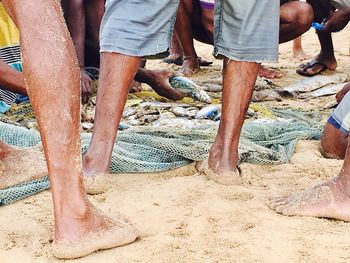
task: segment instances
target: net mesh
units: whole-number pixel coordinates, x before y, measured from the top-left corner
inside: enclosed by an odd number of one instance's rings
[[[214,141],[218,126],[214,121],[212,125],[204,125],[195,129],[163,127],[149,127],[133,128],[119,132],[113,152],[110,168],[111,173],[134,173],[159,172],[173,169],[207,158],[211,146]],[[246,122],[242,130],[239,150],[240,162],[247,162],[257,164],[279,164],[289,162],[299,140],[316,140],[320,139],[322,128],[319,123],[320,119],[316,114],[286,110],[274,110],[277,119],[261,119]],[[0,140],[12,145],[23,147],[33,146],[40,143],[40,137],[38,132],[0,122]],[[47,177],[35,180],[0,191],[0,205],[4,205],[37,193],[50,187],[49,181]],[[87,149],[92,135],[84,132],[81,137],[83,152]]]

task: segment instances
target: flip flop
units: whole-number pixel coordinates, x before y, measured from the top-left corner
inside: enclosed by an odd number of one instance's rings
[[[183,57],[181,56],[175,59],[163,59],[163,62],[170,64],[174,64],[180,66],[183,64]],[[200,57],[198,57],[199,63],[199,65],[205,67],[209,66],[213,64],[213,62],[207,61]]]
[[[200,57],[198,57],[200,66],[206,67],[209,66],[213,64],[213,62],[207,61]]]
[[[296,72],[300,75],[308,77],[316,76],[317,75],[328,69],[330,69],[324,63],[315,61],[316,62],[309,62],[301,65],[299,69]],[[322,66],[321,70],[318,71],[313,74],[308,73],[307,70],[314,67],[316,65],[320,65]]]
[[[183,61],[183,57],[181,56],[175,59],[169,59],[167,58],[163,59],[163,63],[164,62],[168,64],[174,64],[180,66],[182,65]]]

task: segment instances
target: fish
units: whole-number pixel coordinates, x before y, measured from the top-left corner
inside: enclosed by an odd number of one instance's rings
[[[130,128],[132,126],[122,123],[120,123],[118,127],[118,130],[122,131]]]
[[[221,108],[220,105],[211,105],[203,108],[196,114],[195,118],[198,119],[211,119],[211,120],[215,119],[217,115],[221,112]]]
[[[85,122],[81,123],[82,128],[86,130],[91,130],[93,128],[94,124],[92,123]]]
[[[338,103],[335,96],[332,96],[330,100],[328,101],[327,102],[322,108],[325,109],[329,109],[337,107]]]
[[[206,84],[205,84],[202,86],[204,91],[211,92],[221,92],[222,90],[222,85],[210,83]]]
[[[176,77],[171,77],[169,80],[171,86],[175,89],[186,94],[188,96],[198,101],[207,103],[211,103],[211,99],[209,95],[199,86],[196,84],[191,80],[185,77],[174,76]]]
[[[179,117],[175,119],[165,119],[167,118],[160,119],[156,121],[151,124],[152,127],[168,127],[172,129],[174,128],[191,129],[195,129],[199,127],[203,127],[203,125],[211,126],[215,126],[216,122],[211,121],[213,120],[208,120],[202,119],[204,120],[191,119],[191,120],[186,118],[180,117]]]
[[[342,83],[340,84],[336,84],[328,85],[322,88],[316,90],[312,92],[303,94],[302,98],[306,98],[311,97],[313,98],[325,96],[334,95],[336,94],[343,89],[346,84],[347,83]]]
[[[136,109],[126,106],[124,109],[122,117],[125,118],[126,118],[130,116],[135,114],[136,113]]]
[[[336,74],[334,75],[318,75],[313,77],[309,77],[305,79],[300,80],[288,86],[281,89],[275,90],[282,96],[288,96],[293,95],[291,96],[297,97],[299,93],[302,93],[311,92],[318,89],[323,87],[329,84],[338,84],[343,83],[347,80],[347,75],[345,74]]]
[[[258,77],[255,84],[255,90],[258,91],[274,88],[277,86],[272,82],[272,81],[265,78],[259,77]]]
[[[199,109],[195,107],[191,107],[186,109],[181,107],[174,107],[176,108],[171,108],[173,109],[169,110],[177,116],[181,117],[185,117],[194,118],[199,111]]]
[[[164,110],[171,109],[171,108],[179,106],[180,107],[187,108],[185,107],[190,107],[190,105],[183,103],[167,103],[155,101],[156,102],[143,102],[138,106],[142,109],[140,110],[151,109],[159,109]]]
[[[272,101],[282,101],[282,97],[279,94],[279,93],[274,90],[270,89],[268,90],[263,90],[254,92],[252,99],[252,102]]]

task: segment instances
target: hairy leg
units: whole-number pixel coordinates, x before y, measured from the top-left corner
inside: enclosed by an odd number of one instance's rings
[[[99,249],[117,246],[121,243],[125,244],[134,241],[136,236],[131,228],[117,226],[112,224],[112,220],[98,213],[89,202],[85,193],[82,180],[82,169],[79,128],[80,124],[80,78],[74,48],[64,21],[59,3],[53,0],[6,0],[2,2],[20,30],[24,73],[28,91],[38,122],[49,173],[53,200],[55,227],[53,249],[56,256],[64,258],[71,258],[83,256]],[[45,55],[38,57],[38,50]],[[112,232],[116,238],[111,238]],[[67,248],[66,244],[70,244]]]
[[[223,179],[228,173],[237,173],[238,155],[238,147],[241,130],[245,119],[246,113],[250,103],[255,83],[260,65],[258,63],[244,62],[240,62],[226,59],[224,60],[223,79],[223,88],[222,113],[220,125],[216,139],[210,151],[210,154],[208,162],[209,168],[213,173],[217,174],[217,180],[220,181],[220,175]],[[223,183],[231,184],[229,178],[228,181]],[[234,175],[231,174],[232,180],[234,182]]]
[[[137,57],[132,57],[114,53],[101,53],[101,62],[99,84],[97,94],[97,103],[95,117],[95,126],[92,140],[88,149],[83,158],[84,162],[84,177],[92,177],[109,174],[109,166],[117,132],[118,127],[127,98],[128,91],[140,64],[141,59]]]

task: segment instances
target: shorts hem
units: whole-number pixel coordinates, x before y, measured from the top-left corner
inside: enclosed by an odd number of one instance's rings
[[[333,114],[332,116],[330,116],[327,122],[337,129],[343,133],[347,135],[349,134],[349,129],[343,126],[342,125],[340,121],[338,120],[337,119]]]
[[[117,53],[129,56],[137,57],[141,57],[147,59],[159,59],[167,57],[169,54],[169,47],[168,45],[160,48],[158,47],[157,49],[148,51],[144,51],[127,49],[113,45],[102,45],[100,49],[100,53]]]
[[[264,52],[259,53],[255,53],[249,52],[251,53],[245,53],[229,50],[224,48],[216,47],[215,47],[213,55],[217,58],[219,58],[223,56],[236,61],[253,62],[259,63],[264,62],[278,62],[278,52],[271,51],[271,50]]]

